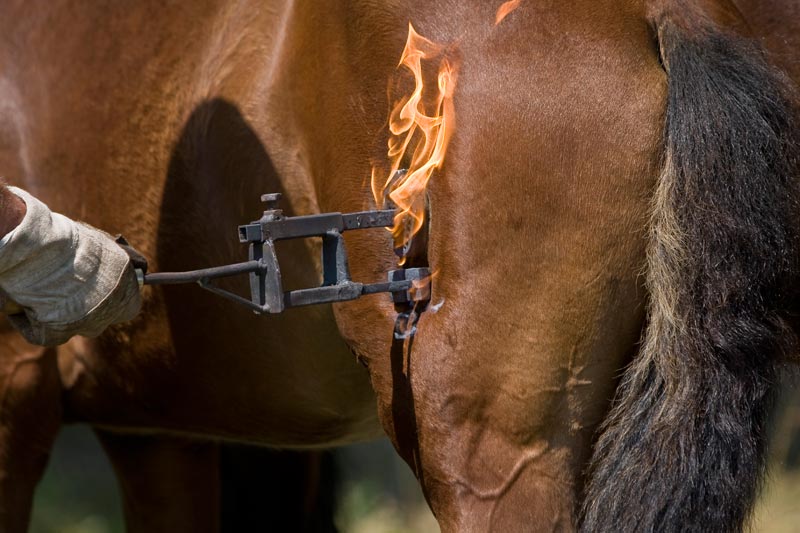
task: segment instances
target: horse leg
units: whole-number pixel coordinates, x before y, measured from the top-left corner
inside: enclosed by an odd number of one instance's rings
[[[316,450],[280,450],[230,443],[221,446],[222,517],[222,531],[253,531],[257,530],[290,531],[301,533],[337,531],[333,521],[336,477],[331,454]]]
[[[126,526],[129,533],[144,532],[150,533],[183,531],[202,532],[218,532],[220,527],[219,447],[217,443],[166,435],[125,434],[96,428],[96,433],[112,464],[121,488]]]
[[[323,462],[325,458],[321,452],[293,452],[230,444],[219,444],[166,435],[125,434],[96,428],[97,434],[114,468],[121,487],[126,524],[129,532],[188,531],[237,531],[270,528],[286,531],[333,531],[331,470]]]
[[[433,272],[431,306],[421,313],[415,329],[408,325],[389,356],[366,334],[365,319],[381,313],[362,300],[336,308],[340,329],[368,366],[379,400],[381,418],[396,447],[418,476],[443,531],[574,531],[595,429],[608,411],[620,369],[635,353],[644,319],[645,292],[640,278],[645,255],[649,200],[657,180],[665,90],[663,74],[643,20],[622,16],[615,3],[594,1],[591,9],[581,2],[521,8],[487,40],[479,32],[457,32],[462,66],[454,99],[458,119],[443,168],[428,184],[430,218],[427,258]],[[413,23],[422,35],[444,34],[442,20],[459,20],[455,12],[426,24],[424,18]],[[554,34],[581,35],[585,42],[554,46]],[[351,265],[367,262],[369,250],[354,242]],[[596,30],[614,26],[615,41]]]
[[[52,446],[61,424],[61,387],[55,350],[29,345],[4,322],[0,328],[0,530],[6,533],[25,532],[28,526],[35,487],[43,475]]]
[[[613,316],[615,306],[635,305],[636,287],[616,287],[613,279],[601,279],[589,290],[560,295],[543,289],[540,299],[564,310],[544,319],[545,306],[518,307],[492,326],[504,335],[489,335],[478,320],[458,325],[456,317],[474,314],[478,304],[463,306],[447,301],[438,313],[420,318],[416,341],[394,352],[390,413],[386,413],[397,448],[414,469],[443,531],[573,531],[593,434],[606,409],[613,390],[615,369],[633,354],[642,319],[641,309],[626,317]],[[536,315],[535,326],[527,320]]]

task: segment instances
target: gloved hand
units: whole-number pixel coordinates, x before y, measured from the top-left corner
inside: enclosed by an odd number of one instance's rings
[[[9,315],[9,319],[30,343],[42,345],[57,345],[65,342],[74,335],[97,336],[109,325],[131,319],[137,314],[141,304],[139,285],[128,255],[104,232],[51,211],[47,206],[23,190],[13,187],[7,188],[25,202],[27,209],[23,221],[0,241],[0,289],[5,297],[19,304],[23,313]]]

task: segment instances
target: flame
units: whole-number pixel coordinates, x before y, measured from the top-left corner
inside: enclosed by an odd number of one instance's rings
[[[445,48],[419,35],[409,22],[408,38],[398,67],[405,67],[414,75],[415,87],[411,94],[402,98],[394,107],[389,118],[390,138],[388,142],[389,175],[382,179],[380,169],[373,165],[371,183],[376,204],[382,205],[387,196],[398,208],[392,232],[396,248],[402,249],[423,225],[425,213],[425,191],[434,170],[441,167],[454,126],[454,109],[452,100],[457,78],[457,67],[444,54]],[[422,68],[422,61],[439,58],[436,95],[431,114],[427,111],[423,94],[424,87]],[[407,160],[406,153],[412,154],[405,175],[395,174]]]
[[[503,3],[498,9],[496,14],[495,25],[498,25],[506,16],[519,7],[521,0],[510,0]]]
[[[431,296],[431,288],[432,282],[439,274],[438,268],[428,275],[418,279],[412,280],[412,285],[409,289],[409,293],[413,301],[422,300],[429,300]]]

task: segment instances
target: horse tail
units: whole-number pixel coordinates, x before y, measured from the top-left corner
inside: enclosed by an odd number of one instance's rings
[[[653,202],[647,273],[649,312],[642,347],[623,375],[612,410],[601,428],[588,474],[581,530],[594,532],[709,531],[717,532],[742,531],[748,518],[765,469],[766,427],[781,364],[794,348],[794,338],[787,324],[798,253],[798,131],[792,90],[781,74],[771,69],[757,44],[723,31],[710,22],[689,23],[665,12],[653,22],[667,79],[663,166]]]

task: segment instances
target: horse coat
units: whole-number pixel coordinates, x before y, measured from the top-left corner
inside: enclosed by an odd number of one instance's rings
[[[32,492],[61,421],[90,423],[98,430],[123,486],[130,530],[215,530],[218,518],[214,451],[193,454],[171,440],[140,436],[160,433],[298,448],[326,447],[387,434],[418,477],[443,531],[608,530],[718,531],[742,528],[763,466],[763,429],[775,370],[791,337],[783,319],[795,266],[796,131],[790,85],[751,41],[775,19],[748,24],[748,3],[617,0],[523,2],[495,26],[497,2],[250,2],[113,2],[80,6],[64,1],[5,1],[0,26],[0,168],[11,183],[25,187],[59,211],[128,238],[160,270],[185,270],[242,260],[234,228],[258,214],[260,193],[282,192],[290,214],[370,208],[369,165],[385,157],[387,94],[410,20],[423,36],[452,45],[461,65],[455,101],[457,123],[444,167],[431,179],[427,259],[437,274],[432,290],[440,311],[421,313],[413,343],[397,343],[393,334],[396,311],[385,296],[261,317],[192,287],[144,288],[145,305],[139,318],[96,339],[75,339],[56,350],[34,349],[9,332],[3,337],[0,433],[0,530],[25,530]],[[380,282],[395,263],[389,234],[379,231],[346,235],[354,279]],[[316,244],[292,242],[279,249],[287,287],[312,286],[319,278]],[[775,62],[791,70],[790,49],[771,36]],[[611,410],[619,376],[630,361],[615,407]],[[775,3],[775,13],[795,8]]]

